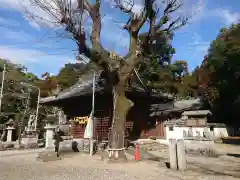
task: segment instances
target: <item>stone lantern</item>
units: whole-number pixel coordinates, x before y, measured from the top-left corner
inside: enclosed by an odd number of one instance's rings
[[[15,124],[14,120],[10,119],[6,124],[7,129],[6,127],[7,133],[7,142],[12,142],[12,134],[14,129],[15,131]]]
[[[46,130],[45,137],[46,141],[45,146],[45,148],[50,149],[54,147],[54,142],[53,137],[54,129],[55,129],[57,125],[55,125],[57,121],[58,123],[58,119],[55,115],[51,114],[49,115],[47,115],[45,122],[46,122],[46,126],[43,128]]]

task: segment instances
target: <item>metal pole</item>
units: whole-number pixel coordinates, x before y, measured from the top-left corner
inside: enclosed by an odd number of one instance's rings
[[[94,127],[94,116],[95,100],[95,71],[93,74],[93,85],[92,100],[92,110],[91,114],[92,118],[91,116],[92,124],[91,130],[90,143],[90,154],[92,157],[93,153],[93,149],[94,149],[93,145],[93,141]]]
[[[95,73],[94,71],[93,78],[93,88],[92,101],[92,116],[94,117],[95,103]]]
[[[0,111],[1,113],[1,108],[3,95],[3,91],[5,78],[6,66],[4,63],[4,68],[2,74],[2,80],[1,85],[0,98]]]
[[[36,88],[38,89],[38,93],[37,106],[35,120],[35,127],[34,129],[36,132],[37,128],[37,124],[38,118],[39,108],[40,94],[40,88]]]

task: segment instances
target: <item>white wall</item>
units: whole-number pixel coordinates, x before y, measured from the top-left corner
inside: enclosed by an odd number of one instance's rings
[[[229,135],[227,129],[228,128],[222,127],[217,127],[219,128],[214,128],[214,132],[213,130],[214,134],[214,137],[217,138],[224,137],[228,137]]]
[[[188,131],[189,129],[189,127],[173,127],[173,131],[170,131],[168,126],[166,126],[165,129],[166,134],[166,138],[167,140],[172,138],[177,139],[183,139],[183,130]]]
[[[193,136],[197,136],[197,131],[199,132],[201,137],[203,137],[203,132],[207,131],[208,132],[214,137],[212,138],[228,137],[229,135],[226,127],[219,127],[221,128],[216,127],[212,130],[214,131],[210,131],[210,128],[198,127],[191,127],[193,128],[187,127],[173,127],[173,131],[170,131],[168,126],[165,127],[166,135],[166,140],[171,139],[169,138],[179,139],[183,139],[183,131],[185,130],[187,133],[191,128]]]

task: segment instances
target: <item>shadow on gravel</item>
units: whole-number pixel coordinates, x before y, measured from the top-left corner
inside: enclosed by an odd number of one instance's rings
[[[158,157],[150,157],[146,160],[155,161],[160,161],[162,159]]]
[[[187,169],[195,172],[198,172],[202,174],[210,175],[221,176],[230,176],[236,178],[240,178],[239,170],[235,169],[233,169],[230,171],[226,172],[222,172],[212,169],[209,168],[203,165],[202,165],[195,163],[188,163],[189,168]]]
[[[240,158],[240,154],[237,154],[227,153],[228,156],[237,157],[235,158]]]
[[[73,158],[80,155],[84,155],[86,153],[74,152],[71,150],[62,150],[59,152],[59,156],[57,156],[56,152],[52,151],[43,151],[39,152],[36,158],[36,160],[44,162],[54,161],[61,160],[67,158]]]
[[[165,159],[163,158],[158,157],[151,154],[149,152],[142,148],[139,148],[140,156],[140,160],[150,161],[159,162],[165,162]],[[127,152],[128,153],[132,155],[134,155],[135,149],[131,148],[130,148],[126,150]]]
[[[24,149],[19,150],[13,150],[12,153],[6,154],[1,154],[0,152],[0,157],[16,156],[21,155],[26,155],[39,153],[43,148],[39,148],[39,151],[33,151],[35,150],[31,151],[24,151]],[[15,153],[13,152],[15,151]]]

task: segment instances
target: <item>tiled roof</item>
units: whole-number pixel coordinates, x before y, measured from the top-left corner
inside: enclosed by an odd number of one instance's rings
[[[43,103],[55,102],[72,97],[80,96],[90,94],[92,94],[93,73],[89,73],[89,74],[84,75],[76,84],[69,88],[62,91],[55,96],[52,96],[40,99],[40,103],[45,104]],[[102,72],[100,71],[98,72],[97,72],[95,78],[96,76],[95,92],[100,93],[106,92],[110,92],[110,89],[104,78],[102,78]],[[147,94],[146,90],[140,85],[136,83],[135,83],[128,87],[126,91],[131,92],[131,91],[138,92],[146,93]],[[167,96],[167,95],[155,92],[151,92],[151,96],[154,97],[164,99],[171,99],[171,97]]]
[[[150,116],[158,116],[162,114],[164,111],[164,113],[177,112],[182,112],[188,110],[197,110],[201,108],[202,104],[201,99],[197,98],[198,99],[184,100],[175,100],[173,103],[169,104],[168,103],[166,104],[160,103],[162,104],[155,104],[151,105],[151,109],[152,113],[151,112]]]

